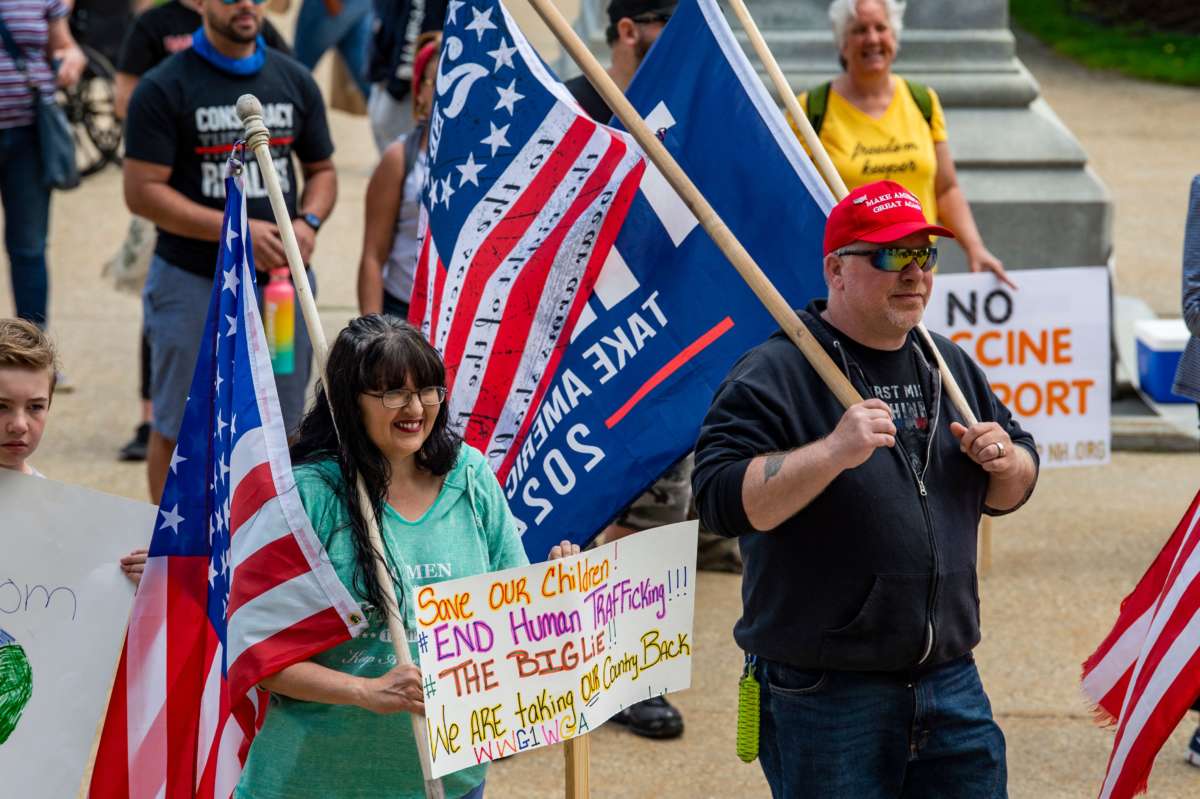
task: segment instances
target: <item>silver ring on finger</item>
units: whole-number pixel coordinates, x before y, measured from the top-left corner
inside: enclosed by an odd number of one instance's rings
[[[1003,444],[999,442],[994,442],[997,449],[997,459],[1005,456],[1005,449]]]

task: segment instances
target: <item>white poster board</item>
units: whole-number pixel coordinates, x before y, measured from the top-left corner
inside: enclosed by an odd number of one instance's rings
[[[594,729],[624,707],[648,698],[690,687],[698,522],[691,521],[645,531],[570,558],[428,585],[417,591],[418,648],[425,689],[426,722],[434,776],[569,739]]]
[[[134,591],[117,564],[120,557],[149,541],[157,510],[151,505],[0,469],[0,628],[19,645],[32,676],[32,693],[6,741],[0,745],[0,795],[28,799],[57,799],[76,797],[113,680]],[[5,658],[21,656],[8,643]],[[0,686],[0,693],[14,691],[14,685]]]
[[[996,394],[1035,438],[1043,468],[1106,464],[1110,459],[1110,314],[1108,270],[1104,267],[1075,267],[1012,271],[1020,290],[1012,291],[989,273],[938,275],[924,319],[928,328],[954,339],[984,371]]]

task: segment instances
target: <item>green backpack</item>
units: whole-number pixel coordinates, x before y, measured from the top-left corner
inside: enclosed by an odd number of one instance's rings
[[[831,82],[826,82],[809,91],[807,101],[807,116],[816,134],[820,134],[827,108]],[[924,85],[907,79],[903,79],[913,99],[927,124],[932,126],[933,104],[932,97],[928,87]]]

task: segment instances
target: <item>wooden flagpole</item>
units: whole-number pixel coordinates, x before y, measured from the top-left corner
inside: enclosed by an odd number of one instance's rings
[[[815,164],[839,201],[849,193],[843,180],[834,167],[820,139],[797,101],[796,97],[743,0],[727,0],[744,29],[753,48],[768,74],[781,101],[793,119],[812,155]],[[968,427],[976,425],[977,419],[923,322],[916,327],[933,353],[942,376],[943,388]],[[992,532],[991,516],[985,516],[982,520],[980,534],[980,574],[985,574],[990,569]]]
[[[269,132],[263,121],[261,103],[254,95],[246,94],[237,99],[237,110],[245,129],[245,141],[257,160],[285,250],[292,278],[317,363],[317,375],[324,382],[328,357],[328,346],[308,280],[269,148]],[[413,665],[406,632],[395,597],[395,587],[385,561],[385,550],[375,514],[361,476],[357,484],[358,502],[368,529],[370,544],[376,555],[376,578],[384,594],[387,625],[398,665]],[[444,799],[444,790],[440,780],[431,778],[431,762],[425,717],[410,713],[425,785],[426,799]]]

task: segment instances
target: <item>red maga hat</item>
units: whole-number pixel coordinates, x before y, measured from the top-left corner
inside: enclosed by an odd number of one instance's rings
[[[881,244],[893,242],[916,233],[926,233],[954,238],[954,234],[949,229],[929,223],[916,196],[895,181],[878,181],[855,188],[833,208],[828,217],[824,235],[824,253],[829,254],[855,241],[864,241]]]

